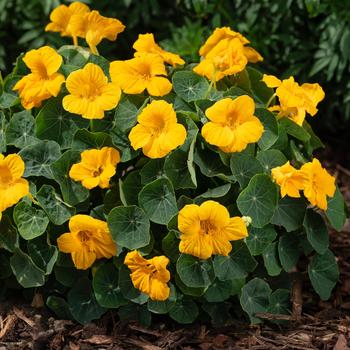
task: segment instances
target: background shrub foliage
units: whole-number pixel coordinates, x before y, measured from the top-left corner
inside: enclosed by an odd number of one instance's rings
[[[131,147],[128,137],[130,130],[136,125],[138,116],[148,103],[156,99],[146,94],[131,95],[123,94],[118,106],[105,114],[104,119],[88,121],[63,109],[62,98],[68,93],[63,86],[59,96],[50,98],[39,108],[24,111],[17,95],[12,89],[15,83],[29,71],[19,56],[13,71],[1,82],[0,111],[0,149],[3,154],[19,153],[25,163],[24,177],[29,181],[31,194],[3,213],[0,225],[0,294],[4,298],[23,287],[28,298],[41,292],[48,307],[61,318],[73,318],[82,323],[98,318],[109,309],[117,309],[120,319],[134,319],[150,325],[152,314],[166,314],[179,323],[192,323],[198,318],[209,319],[216,325],[229,323],[232,316],[244,313],[252,323],[262,322],[256,314],[264,312],[286,314],[291,313],[290,292],[294,280],[309,278],[314,289],[322,299],[328,299],[340,275],[334,256],[330,250],[326,222],[339,231],[345,222],[344,202],[338,188],[324,215],[310,206],[304,198],[280,197],[278,186],[271,180],[271,169],[290,161],[298,168],[312,158],[312,152],[323,144],[306,121],[301,127],[285,117],[279,120],[265,107],[274,92],[261,81],[263,75],[251,65],[233,78],[226,78],[211,89],[208,80],[192,72],[193,64],[167,69],[174,90],[162,98],[173,104],[178,120],[187,130],[186,142],[163,158],[151,160]],[[218,255],[203,260],[179,252],[178,211],[187,204],[200,204],[208,200],[215,200],[227,208],[232,216],[249,216],[252,221],[247,239],[232,242],[232,251],[227,257]],[[224,153],[205,142],[199,130],[206,121],[205,110],[224,97],[236,98],[241,95],[251,96],[255,103],[255,114],[264,126],[264,133],[258,142],[237,153]],[[56,239],[68,230],[68,220],[79,212],[108,222],[111,233],[118,246],[117,255],[111,259],[99,259],[89,270],[76,270],[69,255],[58,251]],[[133,287],[129,270],[124,264],[125,254],[134,248],[147,257],[166,255],[170,260],[170,298],[165,301],[155,301]],[[107,146],[117,148],[122,156],[108,189],[95,188],[90,191],[69,177],[71,166],[79,161],[82,150]],[[67,78],[70,73],[85,66],[89,62],[99,65],[108,77],[110,62],[104,57],[91,54],[85,49],[64,45],[57,51],[64,59],[59,71]]]

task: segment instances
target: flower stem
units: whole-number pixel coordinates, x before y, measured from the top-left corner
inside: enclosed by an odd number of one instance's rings
[[[78,46],[78,40],[77,36],[73,36],[73,44],[74,46]]]
[[[275,97],[277,95],[274,93],[267,102],[266,104],[266,108],[268,108]]]

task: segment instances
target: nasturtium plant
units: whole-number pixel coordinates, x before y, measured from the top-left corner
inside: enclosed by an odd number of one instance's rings
[[[328,299],[339,277],[336,260],[329,248],[329,226],[339,231],[346,220],[344,200],[332,177],[311,153],[323,145],[305,119],[317,114],[317,105],[326,96],[318,84],[298,84],[293,77],[283,80],[261,73],[256,64],[263,59],[244,36],[228,28],[217,28],[200,49],[201,62],[186,62],[177,54],[166,51],[157,44],[153,34],[141,34],[133,45],[135,56],[127,60],[110,60],[99,55],[97,46],[104,39],[114,41],[125,28],[119,20],[105,17],[83,4],[77,2],[56,8],[46,29],[73,38],[73,44],[59,48],[43,47],[29,51],[18,58],[13,72],[1,81],[0,112],[0,277],[3,295],[10,294],[12,288],[34,288],[44,296],[48,307],[60,317],[72,318],[84,324],[98,318],[109,309],[116,309],[121,319],[135,319],[146,326],[156,314],[167,314],[176,322],[188,324],[203,316],[218,325],[226,324],[235,315],[245,313],[248,322],[259,323],[261,313],[289,314],[291,309],[290,296],[294,279],[308,276],[315,291],[323,299]]]

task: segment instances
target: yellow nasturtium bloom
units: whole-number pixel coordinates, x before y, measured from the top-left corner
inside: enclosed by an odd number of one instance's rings
[[[73,36],[74,44],[77,45],[77,36],[73,35],[71,31],[70,25],[70,21],[73,15],[79,15],[81,16],[90,11],[89,7],[86,4],[78,2],[74,2],[67,6],[63,4],[58,6],[51,12],[50,17],[51,22],[45,27],[45,31],[59,32],[63,36]]]
[[[314,158],[312,162],[308,162],[301,167],[300,171],[305,178],[304,183],[304,194],[311,204],[316,206],[323,210],[327,210],[327,197],[333,197],[336,189],[335,182],[335,178],[332,176],[323,168],[318,159]]]
[[[96,259],[106,258],[110,258],[116,255],[117,247],[110,234],[107,223],[101,220],[96,219],[87,215],[80,214],[71,217],[69,221],[69,230],[70,232],[62,234],[57,240],[59,250],[64,253],[70,253],[74,264],[76,268],[85,270],[92,266]]]
[[[131,251],[126,256],[124,262],[131,271],[130,277],[135,288],[148,295],[152,300],[163,301],[168,299],[170,294],[170,289],[167,283],[170,279],[170,273],[166,267],[170,260],[164,256],[157,256],[150,259],[146,259],[141,256],[138,251]]]
[[[243,95],[233,99],[229,98],[225,98],[217,102],[204,112],[210,121],[203,126],[201,132],[203,137],[209,144],[217,146],[224,152],[228,153],[233,152],[239,152],[245,149],[249,143],[254,143],[258,141],[262,135],[264,129],[260,120],[254,116],[255,106],[253,99],[247,95]]]
[[[121,93],[120,87],[115,83],[108,82],[108,79],[99,65],[88,63],[81,69],[72,72],[68,77],[66,83],[67,90],[70,94],[64,97],[62,102],[64,109],[71,113],[78,114],[87,119],[100,119],[104,118],[104,112],[112,109],[116,107],[120,99]]]
[[[136,58],[123,61],[113,61],[110,65],[110,73],[111,79],[119,84],[125,94],[139,94],[146,90],[151,96],[163,96],[168,94],[172,89],[172,83],[165,77],[167,74],[166,69],[162,58],[158,55],[146,53],[140,53]]]
[[[89,46],[92,53],[97,55],[98,53],[96,46],[104,39],[112,41],[116,40],[118,34],[124,31],[125,27],[119,19],[105,17],[101,15],[98,11],[94,10],[81,15],[74,15],[72,16],[69,24],[72,35],[84,38]]]
[[[247,228],[242,218],[238,217],[230,217],[228,210],[224,206],[217,202],[210,200],[203,203],[199,206],[194,204],[185,205],[180,211],[178,217],[178,228],[181,233],[180,240],[179,249],[181,253],[189,254],[197,257],[201,259],[208,259],[214,254],[226,256],[231,252],[232,248],[230,241],[239,240],[248,236]]]
[[[65,79],[63,75],[58,72],[63,60],[61,56],[52,48],[47,46],[45,46],[38,49],[34,49],[28,52],[24,55],[23,60],[27,67],[30,69],[31,73],[25,76],[17,82],[13,88],[13,90],[18,90],[20,97],[22,106],[26,109],[30,109],[34,107],[39,107],[43,101],[59,94],[61,86]]]
[[[264,74],[263,79],[262,79],[269,88],[276,88],[275,94],[279,99],[280,105],[273,106],[268,109],[278,112],[277,118],[286,117],[292,120],[296,123],[301,126],[304,121],[306,113],[307,113],[313,116],[317,113],[317,105],[325,98],[325,94],[321,86],[317,83],[313,84],[305,83],[300,86],[294,79],[292,76],[287,79],[281,80],[274,76]]]
[[[206,57],[211,50],[221,41],[225,39],[230,39],[228,40],[237,39],[242,43],[243,47],[244,45],[243,50],[244,54],[248,60],[248,61],[252,63],[256,63],[263,60],[263,58],[256,50],[251,47],[245,46],[251,42],[241,34],[232,30],[231,28],[227,27],[222,27],[220,28],[216,28],[206,41],[199,51],[200,56]]]
[[[6,156],[6,157],[2,154],[0,154],[0,212],[4,212],[3,211],[19,202],[20,199],[29,194],[29,184],[27,180],[22,178],[25,169],[25,165],[21,157],[17,154],[11,154]]]
[[[179,55],[169,52],[163,49],[155,42],[154,36],[151,32],[146,34],[140,34],[137,39],[133,45],[133,47],[136,51],[134,55],[136,57],[143,53],[150,53],[159,55],[163,60],[165,62],[175,67],[177,65],[183,65],[185,62]]]
[[[120,160],[120,156],[119,151],[111,147],[104,147],[101,149],[92,149],[86,150],[81,153],[81,162],[73,164],[69,172],[69,177],[76,181],[80,181],[85,188],[90,189],[94,188],[98,186],[101,188],[108,188],[109,184],[110,178],[114,176],[116,172],[116,167]]]
[[[132,147],[136,150],[142,148],[143,153],[150,158],[161,158],[165,156],[173,150],[184,143],[186,138],[187,133],[185,127],[181,124],[177,123],[177,117],[172,105],[163,100],[154,100],[144,108],[137,118],[138,124],[130,130],[129,138]]]
[[[193,68],[193,71],[198,74],[206,77],[213,82],[217,82],[224,77],[238,73],[244,70],[248,62],[248,61],[243,51],[243,46],[239,39],[224,39],[219,42],[205,57],[197,66]]]
[[[304,182],[305,178],[303,174],[298,170],[293,167],[289,162],[289,161],[282,166],[276,167],[271,170],[271,173],[274,180],[280,187],[281,194],[282,198],[288,195],[289,197],[300,198],[300,190],[304,190]]]

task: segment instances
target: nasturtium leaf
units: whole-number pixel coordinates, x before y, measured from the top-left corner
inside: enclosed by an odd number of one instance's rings
[[[13,214],[14,222],[15,222],[20,235],[26,240],[30,240],[42,235],[46,230],[49,223],[49,219],[43,210],[34,208],[29,204],[23,201],[15,206]]]
[[[2,153],[6,152],[7,145],[6,134],[7,121],[5,115],[1,110],[0,113],[0,153]]]
[[[79,151],[82,151],[86,149],[100,149],[105,146],[110,147],[114,147],[110,135],[104,132],[91,132],[85,129],[81,129],[76,131],[73,138],[72,145],[72,149]]]
[[[282,127],[284,128],[287,133],[288,134],[299,140],[303,142],[307,142],[310,140],[310,136],[306,130],[301,126],[300,126],[293,121],[288,118],[281,118],[279,122]]]
[[[281,236],[279,240],[278,247],[279,259],[284,270],[288,272],[295,266],[299,258],[300,253],[299,244],[299,239],[296,232],[288,233]]]
[[[123,296],[120,288],[118,284],[118,271],[116,267],[111,263],[107,263],[102,265],[97,268],[93,276],[93,288],[96,299],[100,306],[107,308],[117,308],[127,303],[127,300]]]
[[[176,273],[175,278],[176,285],[184,295],[198,297],[202,296],[204,294],[208,287],[195,288],[186,286],[182,280],[180,278],[178,274],[177,275]]]
[[[254,278],[247,283],[242,289],[241,292],[240,301],[242,308],[249,316],[251,323],[256,324],[262,321],[258,318],[254,314],[267,312],[269,304],[269,300],[271,293],[271,289],[267,283],[263,280],[259,278]]]
[[[241,88],[234,86],[232,87],[231,87],[223,93],[223,97],[228,97],[235,98],[239,96],[245,95],[248,93]]]
[[[264,264],[268,274],[271,276],[278,276],[280,273],[282,269],[278,259],[277,242],[273,242],[275,243],[270,244],[266,247],[262,253]]]
[[[306,200],[303,198],[293,198],[286,196],[286,197],[279,199],[275,212],[270,222],[275,225],[282,226],[286,229],[287,232],[295,231],[302,226],[306,210],[307,204]]]
[[[128,304],[120,307],[118,311],[118,315],[121,321],[136,321],[137,323],[146,327],[150,327],[152,319],[152,315],[150,311],[148,309],[146,305],[138,305],[130,303]]]
[[[311,209],[307,209],[303,225],[306,232],[307,238],[309,242],[318,254],[323,254],[327,251],[329,244],[329,239],[328,230],[326,225],[322,216]]]
[[[227,256],[216,255],[213,260],[213,264],[215,276],[221,281],[244,278],[257,267],[257,263],[251,255],[246,245],[243,241],[232,242],[232,249],[231,253]]]
[[[45,281],[45,272],[36,265],[33,261],[31,257],[22,251],[18,247],[14,251],[13,255],[10,259],[11,268],[17,280],[21,286],[25,288],[29,288],[38,287],[44,285]]]
[[[108,216],[107,220],[110,231],[113,238],[116,242],[118,246],[125,247],[131,250],[141,248],[147,246],[150,242],[151,238],[150,233],[150,223],[148,218],[143,210],[136,206],[120,206],[111,210]]]
[[[101,67],[105,75],[109,78],[110,78],[109,71],[110,62],[105,58],[103,56],[99,55],[91,54],[91,52],[88,58],[87,63],[92,63],[97,65]]]
[[[231,304],[227,302],[226,303],[220,302],[216,303],[208,302],[210,303],[206,303],[202,304],[202,307],[205,312],[209,314],[211,321],[212,325],[216,327],[224,326],[230,322],[232,318],[232,317],[229,311]]]
[[[77,115],[73,115],[64,110],[62,104],[62,97],[58,97],[49,100],[39,112],[35,120],[36,136],[42,140],[52,140],[57,142],[63,150],[71,146],[75,132],[79,129],[88,127],[89,121]]]
[[[245,188],[248,184],[251,178],[255,175],[259,173],[263,173],[263,168],[259,162],[254,156],[247,152],[241,152],[237,153],[233,153],[230,160],[230,166],[232,173],[233,177],[239,182],[241,188]]]
[[[218,280],[220,279],[215,279],[212,283],[208,288],[203,296],[208,302],[221,302],[226,300],[231,296],[232,288],[232,280],[222,281]]]
[[[291,313],[290,292],[289,290],[285,289],[278,289],[271,293],[269,300],[268,313],[277,314],[283,314],[288,315]]]
[[[194,201],[196,204],[200,204],[206,200],[208,199],[219,198],[220,198],[228,194],[231,188],[231,184],[229,183],[222,185],[215,188],[208,189],[207,191],[197,196]]]
[[[330,298],[332,290],[336,284],[339,278],[339,271],[337,263],[334,254],[328,249],[323,255],[315,254],[312,258],[308,266],[308,274],[312,285],[315,290],[322,300],[326,300]]]
[[[124,205],[138,205],[138,197],[139,193],[143,187],[141,183],[140,171],[136,170],[129,173],[126,177],[121,183],[120,181],[120,186],[121,198]],[[123,201],[124,198],[125,204]]]
[[[36,176],[41,176],[45,177],[49,179],[53,179],[53,174],[50,166],[54,162],[61,156],[60,148],[59,144],[54,141],[48,141],[39,141],[38,143],[30,145],[22,149],[19,153],[25,164],[25,168],[24,177]]]
[[[40,205],[47,215],[52,223],[56,225],[61,225],[67,221],[68,221],[71,216],[75,214],[75,208],[68,205],[63,201],[61,197],[57,194],[52,186],[48,185],[43,185],[37,193],[36,197]]]
[[[306,149],[309,155],[311,156],[314,150],[321,148],[324,148],[325,146],[319,138],[314,132],[311,126],[304,120],[303,127],[308,133],[310,135],[310,139],[309,140],[306,144]]]
[[[5,255],[3,251],[2,254],[0,256],[0,280],[5,279],[11,276],[12,274],[12,270],[10,264],[10,256],[6,254]]]
[[[126,162],[136,157],[140,154],[140,150],[137,150],[137,151],[132,148],[129,140],[127,134],[119,129],[119,126],[115,126],[109,131],[109,135],[115,148],[116,148],[120,151],[121,155],[121,162]]]
[[[46,303],[46,305],[54,312],[59,319],[65,320],[72,319],[73,317],[70,312],[68,304],[64,298],[53,295],[51,295],[47,298]]]
[[[255,115],[259,118],[263,125],[264,129],[264,131],[261,137],[258,142],[258,144],[261,150],[266,150],[270,148],[271,148],[278,138],[278,124],[274,115],[274,114],[266,109],[262,108],[259,108],[255,110]]]
[[[167,178],[161,178],[154,181],[143,187],[138,196],[139,200],[139,204],[141,208],[145,211],[150,220],[156,223],[166,225],[170,220],[178,211],[177,206],[176,199],[173,187],[171,183]]]
[[[77,280],[70,291],[68,293],[68,301],[69,309],[71,313],[75,320],[82,324],[86,324],[92,321],[92,320],[100,318],[106,311],[106,309],[100,306],[97,302],[94,294],[92,288],[90,280],[86,278],[82,278]]]
[[[183,298],[185,299],[178,299],[175,304],[171,309],[169,312],[169,315],[172,319],[181,324],[191,324],[197,317],[199,313],[198,307],[197,306],[192,300]]]
[[[2,95],[1,93],[0,96],[0,108],[2,109],[6,109],[14,106],[20,103],[20,100],[17,93],[13,90],[14,85],[20,80],[21,76],[16,75],[20,73],[16,73],[14,68],[14,71],[5,78],[2,85],[3,89]]]
[[[159,158],[161,159],[150,159],[142,168],[140,172],[141,180],[141,184],[145,185],[159,178],[165,177],[165,173],[163,168],[164,166],[164,158]]]
[[[285,151],[287,148],[289,144],[288,136],[286,131],[282,125],[278,124],[278,138],[274,144],[272,145],[273,149],[277,149],[281,151]]]
[[[27,242],[28,253],[31,258],[36,265],[45,272],[46,275],[50,275],[57,260],[58,256],[58,249],[54,246],[50,244],[47,236],[42,236],[37,238],[36,238]]]
[[[19,246],[19,242],[18,235],[16,228],[12,225],[11,221],[8,216],[3,215],[1,220],[0,223],[0,248],[3,248],[11,252],[12,252],[16,249],[15,248]]]
[[[60,187],[64,201],[70,205],[75,205],[84,201],[89,197],[89,190],[83,187],[80,181],[75,181],[69,177],[69,172],[73,164],[81,162],[80,152],[72,150],[67,150],[58,160],[51,164],[51,168],[54,178],[58,183]]]
[[[168,299],[164,301],[158,301],[150,299],[148,300],[147,305],[149,311],[158,314],[165,314],[169,312],[174,306],[177,299],[177,297],[176,288],[171,283],[169,284],[170,290],[170,294]]]
[[[256,174],[250,181],[248,185],[239,195],[237,199],[237,205],[242,215],[252,217],[252,226],[260,228],[269,223],[274,213],[276,207],[278,196],[277,187],[272,181],[270,177],[264,174]]]
[[[179,240],[177,236],[176,235],[176,231],[172,230],[168,232],[168,233],[162,240],[162,248],[164,252],[164,253],[171,261],[176,262],[179,256]]]
[[[258,152],[256,157],[259,162],[261,165],[265,173],[270,174],[272,169],[276,167],[281,166],[287,162],[287,158],[285,156],[281,151],[274,149],[271,149],[267,150]]]
[[[85,65],[90,53],[88,49],[78,46],[69,45],[65,45],[58,49],[58,53],[62,56],[63,56],[65,65],[69,65],[74,66],[78,69],[78,68],[82,68]]]
[[[113,184],[104,196],[103,201],[103,209],[105,214],[108,215],[109,213],[114,207],[122,205],[122,200],[121,202],[119,186],[118,184]]]
[[[247,67],[246,70],[248,72],[250,81],[254,96],[260,100],[265,105],[274,93],[273,89],[266,86],[266,84],[262,81],[263,75],[263,74],[254,68],[250,67]]]
[[[54,274],[57,281],[61,284],[66,287],[72,287],[76,281],[83,277],[88,277],[88,274],[89,270],[78,270],[74,267],[72,262],[71,261],[71,266],[59,266],[57,262],[56,261],[56,265],[54,267]],[[59,257],[61,254],[63,253],[59,253]],[[69,259],[71,260],[71,258],[69,255]]]
[[[250,78],[249,79],[249,75],[246,69],[244,69],[244,70],[236,74],[235,74],[234,78],[236,86],[242,89],[247,93],[250,95],[252,94]]]
[[[173,86],[175,93],[185,101],[188,102],[194,101],[206,98],[209,90],[209,83],[205,78],[198,75],[190,71],[179,71],[174,74],[172,78]]]
[[[214,279],[212,267],[211,263],[205,260],[200,260],[190,255],[185,254],[181,254],[177,261],[176,266],[176,270],[180,278],[185,285],[192,288],[199,288],[208,287],[213,279]]]
[[[338,187],[337,187],[334,195],[332,198],[328,198],[328,206],[326,211],[325,212],[326,216],[333,228],[337,230],[337,231],[341,231],[345,223],[346,219],[346,213],[345,211],[346,207],[343,196],[342,195]]]
[[[34,144],[39,141],[35,136],[35,131],[34,133],[35,126],[35,122],[34,118],[28,110],[27,110],[13,114],[10,120],[6,130],[6,138],[7,144],[12,145],[20,149],[26,146]]]
[[[249,234],[246,238],[246,243],[249,250],[252,255],[260,255],[274,240],[277,236],[276,230],[273,225],[269,224],[261,228],[249,227]]]

